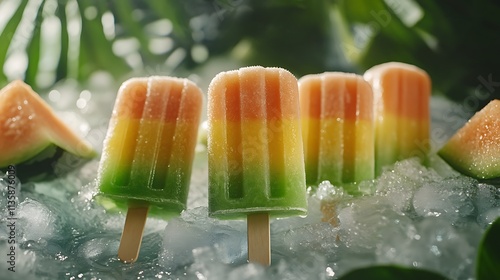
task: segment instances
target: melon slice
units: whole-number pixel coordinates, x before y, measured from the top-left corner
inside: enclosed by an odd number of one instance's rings
[[[478,112],[439,150],[438,154],[455,169],[465,174],[478,179],[491,179],[500,177],[500,100],[493,100],[486,106],[482,110]]]
[[[21,81],[15,81],[4,87],[0,92],[0,167],[4,167],[8,165],[15,164],[28,160],[44,150],[52,144],[80,157],[89,158],[97,155],[95,151],[90,144],[76,134],[59,118],[56,115],[46,102],[27,85]]]

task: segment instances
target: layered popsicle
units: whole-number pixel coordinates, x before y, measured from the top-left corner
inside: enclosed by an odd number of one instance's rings
[[[375,136],[375,162],[376,174],[380,174],[384,166],[390,165],[399,160],[415,156],[425,158],[430,148],[429,134],[430,124],[429,102],[431,90],[431,81],[426,72],[415,66],[397,62],[391,62],[375,66],[365,72],[364,77],[372,86],[375,99],[375,125],[376,129]]]
[[[247,217],[249,234],[249,260],[269,264],[269,250],[263,249],[264,259],[253,259],[251,231],[261,226],[266,237],[266,220],[267,215],[279,216],[302,215],[306,214],[307,208],[305,178],[302,141],[299,114],[298,86],[296,78],[286,70],[278,68],[266,68],[255,66],[218,74],[211,82],[208,93],[208,120],[209,124],[208,145],[209,175],[209,214],[214,217],[226,219]],[[262,242],[262,247],[269,243],[269,226],[267,221],[267,237],[256,242]],[[262,222],[260,226],[252,226],[255,217]],[[265,220],[260,220],[259,216]]]
[[[134,78],[127,81],[120,88],[115,104],[104,146],[98,174],[99,194],[112,200],[117,206],[128,209],[127,220],[124,231],[125,235],[129,218],[138,215],[138,220],[144,220],[148,209],[151,214],[166,217],[179,214],[186,206],[188,192],[203,99],[201,91],[194,83],[186,79],[167,77],[150,77],[148,78]],[[134,262],[134,256],[122,256],[118,256],[125,262]],[[122,246],[124,238],[122,235]]]
[[[327,72],[327,73],[308,75],[301,78],[299,82],[300,101],[306,172],[306,180],[308,184],[317,185],[326,179],[333,184],[341,185],[360,182],[374,178],[374,132],[373,95],[371,87],[360,75],[336,72]]]

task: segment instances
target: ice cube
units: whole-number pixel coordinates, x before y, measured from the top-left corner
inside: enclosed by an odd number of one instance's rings
[[[390,167],[386,170],[392,170],[396,176],[406,179],[408,182],[416,184],[420,183],[421,184],[430,181],[440,180],[441,178],[433,169],[429,169],[422,165],[420,159],[416,158],[409,158],[395,163],[392,169]],[[383,180],[379,180],[379,183],[381,183]]]
[[[10,244],[2,242],[0,245],[0,252],[2,252],[2,260],[0,263],[0,279],[24,279],[28,280],[41,279],[35,275],[35,268],[37,260],[35,253],[29,250],[25,250],[16,248],[15,253],[14,263],[10,264],[10,256],[4,256],[10,252]]]
[[[71,258],[78,264],[76,267],[67,269],[71,275],[78,279],[78,275],[82,273],[89,276],[103,275],[104,279],[108,279],[107,277],[114,276],[109,279],[151,279],[159,272],[160,268],[158,265],[158,253],[161,247],[162,238],[159,232],[150,233],[143,236],[141,248],[137,262],[132,265],[125,265],[118,260],[117,255],[120,239],[120,234],[94,232],[94,233],[81,236],[75,239],[70,252]]]
[[[471,178],[465,177],[458,177],[454,178],[451,178],[438,182],[429,183],[417,190],[413,198],[413,206],[417,214],[424,217],[433,216],[437,217],[441,216],[445,216],[452,221],[457,221],[461,218],[469,217],[474,214],[475,209],[473,201],[477,190],[477,182]]]
[[[54,198],[59,196],[54,193],[50,193],[53,197],[37,193],[36,188],[29,191],[23,192],[23,200],[19,207],[19,233],[24,240],[56,240],[60,242],[69,238],[75,237],[103,230],[103,224],[112,219],[117,215],[110,215],[94,204],[90,209],[91,201],[84,205],[79,204],[80,199],[76,199],[77,195],[70,199],[67,192],[58,199]],[[123,223],[117,227],[116,231],[121,232]]]
[[[338,200],[353,197],[347,193],[342,187],[332,185],[329,181],[322,181],[318,186],[314,194],[314,196],[318,198],[320,200]]]
[[[95,234],[83,237],[78,240],[81,245],[80,245],[72,251],[74,255],[78,257],[80,261],[85,263],[89,267],[96,267],[105,270],[109,270],[113,266],[118,266],[119,262],[117,256],[118,247],[119,247],[120,236],[115,234]]]
[[[302,254],[307,251],[311,252],[315,252],[325,256],[330,256],[331,258],[335,255],[338,248],[339,247],[337,239],[339,238],[337,227],[333,227],[330,223],[320,222],[321,223],[310,224],[300,227],[291,229],[288,231],[275,235],[273,235],[272,242],[275,252],[282,250],[283,255],[290,255],[297,256]]]
[[[303,225],[308,224],[313,224],[323,222],[327,222],[335,226],[338,224],[337,209],[345,204],[352,196],[341,187],[333,185],[328,181],[324,181],[314,190],[309,190],[308,207],[308,214],[306,217],[306,221],[303,222]],[[302,227],[300,224],[295,227]]]
[[[230,280],[238,280],[243,279],[247,280],[251,280],[272,279],[265,275],[266,271],[264,267],[260,265],[251,263],[248,264],[239,266],[229,271],[227,279]]]
[[[492,208],[485,211],[480,214],[477,219],[479,224],[480,225],[484,228],[486,228],[493,223],[496,219],[500,218],[500,207],[494,207],[496,208]]]
[[[417,158],[412,158],[398,162],[392,167],[387,167],[380,177],[375,181],[376,195],[379,196],[385,197],[392,206],[394,210],[402,214],[410,210],[413,196],[416,190],[426,183],[438,181],[442,179],[434,170],[424,167]]]
[[[350,205],[340,210],[338,215],[339,219],[339,238],[341,243],[354,252],[366,252],[372,250],[381,239],[385,236],[391,235],[395,232],[405,231],[411,221],[408,217],[394,211],[391,206],[389,201],[385,198],[376,196],[374,197],[370,196],[368,197],[362,197],[352,201]]]
[[[56,238],[62,239],[61,234],[63,230],[63,225],[61,224],[61,220],[50,206],[39,201],[27,197],[19,206],[18,221],[18,225],[19,233],[24,241],[31,240],[36,240]]]
[[[500,206],[500,190],[494,186],[486,184],[480,183],[477,187],[477,194],[475,198],[474,203],[477,209],[479,214],[481,214],[489,210]]]
[[[42,239],[38,241],[29,240],[20,244],[19,249],[25,254],[32,254],[35,258],[35,263],[32,269],[34,275],[37,275],[41,279],[58,279],[63,272],[68,270],[75,266],[74,258],[66,250],[62,245],[60,240],[48,240]]]
[[[326,257],[320,254],[308,251],[305,251],[295,256],[288,256],[278,260],[265,272],[269,275],[269,279],[280,279],[301,280],[299,279],[321,280],[326,279]]]
[[[193,250],[204,247],[212,247],[216,250],[221,261],[225,263],[241,263],[246,261],[247,250],[246,241],[246,228],[244,222],[240,221],[221,221],[214,219],[207,218],[207,210],[205,206],[191,210],[185,211],[180,218],[176,218],[169,221],[163,233],[163,248],[160,254],[162,261],[162,265],[170,269],[186,265],[194,261]]]
[[[458,229],[451,225],[451,222],[441,217],[428,217],[415,224],[414,230],[404,233],[387,236],[377,246],[376,252],[377,256],[377,262],[385,264],[399,264],[404,266],[422,268],[432,270],[442,274],[452,279],[465,279],[472,273],[475,256],[474,244],[470,244],[468,240]]]
[[[222,262],[215,248],[213,247],[207,246],[205,247],[199,247],[192,250],[192,253],[194,262],[189,269],[190,273],[197,277],[194,279],[228,279],[228,275],[232,269],[229,265]]]
[[[315,197],[311,196],[308,200],[308,215],[304,217],[298,216],[271,219],[270,223],[271,229],[272,234],[277,234],[288,231],[294,228],[298,228],[309,225],[314,224],[321,222],[322,216],[321,218],[320,203],[322,202]]]

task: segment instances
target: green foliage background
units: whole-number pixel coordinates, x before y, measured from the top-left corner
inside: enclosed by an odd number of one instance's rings
[[[119,82],[132,75],[163,73],[182,76],[196,71],[205,65],[222,61],[232,61],[239,65],[281,66],[298,76],[326,71],[350,71],[360,73],[376,64],[391,61],[400,61],[414,64],[429,72],[432,78],[435,92],[463,102],[471,109],[478,110],[491,99],[500,97],[500,62],[498,32],[500,28],[500,3],[492,0],[467,1],[393,0],[168,0],[113,0],[109,1],[83,0],[1,0],[0,4],[7,1],[18,3],[16,9],[0,33],[0,86],[4,86],[13,77],[8,77],[5,63],[17,47],[13,42],[20,37],[26,40],[25,49],[28,59],[27,68],[21,78],[38,90],[44,90],[61,80],[69,78],[84,82],[97,70],[107,71]],[[50,18],[59,20],[60,32],[57,64],[50,82],[38,83],[42,60],[42,22]],[[158,35],[147,30],[148,24],[167,18],[171,24],[172,32],[161,36],[170,38],[171,46],[165,53],[155,53],[148,46]],[[113,46],[117,41],[131,38],[138,42],[136,57],[140,58],[139,66],[128,63],[125,57],[116,54]],[[76,17],[81,18],[77,58],[71,51],[70,20]],[[103,30],[103,15],[113,15],[116,36],[109,38]],[[22,28],[21,20],[30,13],[35,15],[31,29]],[[201,47],[209,58],[197,59],[194,50]],[[168,63],[170,56],[180,54],[181,61],[174,65]],[[67,11],[70,5],[77,6],[76,15]]]

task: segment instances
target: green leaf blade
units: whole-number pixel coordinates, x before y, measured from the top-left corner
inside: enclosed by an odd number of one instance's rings
[[[25,82],[33,87],[36,83],[36,78],[40,61],[41,45],[41,27],[43,20],[43,9],[46,1],[43,0],[38,9],[37,14],[35,20],[35,26],[30,42],[28,43],[27,52],[29,58],[28,61],[28,65],[25,76]]]
[[[476,276],[478,280],[496,279],[500,279],[500,218],[498,218],[487,230],[483,237],[479,247],[477,260],[476,271]]]
[[[69,52],[69,35],[67,18],[66,13],[66,2],[62,1],[58,6],[56,12],[61,24],[61,32],[60,36],[61,44],[60,56],[56,70],[56,82],[68,77],[69,62],[68,58]]]
[[[149,43],[149,39],[147,35],[143,29],[142,25],[134,20],[130,15],[133,14],[134,8],[131,2],[125,1],[116,1],[111,3],[113,3],[114,11],[116,11],[115,16],[117,17],[117,21],[120,22],[127,31],[131,35],[139,41],[142,47],[141,50],[144,57],[146,61],[151,62],[155,60],[154,55],[150,51],[148,47]]]
[[[28,0],[23,0],[19,5],[17,9],[4,28],[0,36],[0,42],[2,42],[0,45],[0,83],[6,82],[7,79],[3,71],[3,67],[5,63],[7,55],[7,52],[11,43],[15,33],[22,19],[24,11],[28,3]]]
[[[93,5],[93,1],[82,0],[77,2],[81,13],[82,23],[82,30],[80,36],[80,46],[79,69],[78,76],[80,80],[86,80],[95,70],[108,70],[115,78],[119,78],[128,73],[131,69],[124,59],[117,56],[112,49],[112,42],[107,39],[104,33],[101,19],[102,15],[102,11],[98,9],[98,13],[94,18],[89,19],[85,16],[84,11]]]

